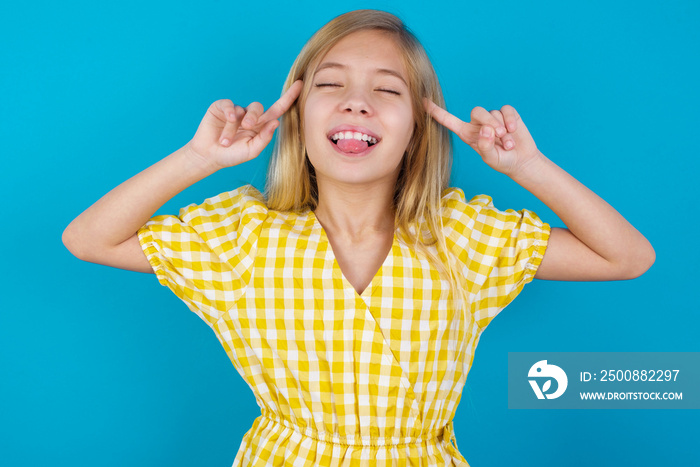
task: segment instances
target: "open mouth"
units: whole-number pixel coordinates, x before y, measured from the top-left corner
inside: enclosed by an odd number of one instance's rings
[[[379,143],[379,139],[371,135],[365,133],[354,131],[340,131],[330,135],[329,137],[330,141],[336,145],[341,152],[355,154],[363,152]]]

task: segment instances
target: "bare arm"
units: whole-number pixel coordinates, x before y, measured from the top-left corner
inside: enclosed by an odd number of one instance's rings
[[[642,275],[655,261],[655,253],[648,240],[611,206],[597,195],[540,153],[538,157],[521,169],[513,179],[536,196],[558,215],[568,229],[553,228],[547,250],[535,276],[539,279],[562,280],[610,280],[631,279]]]
[[[187,145],[116,187],[91,206],[70,223],[63,233],[63,244],[77,257],[85,261],[97,263],[119,268],[143,272],[152,272],[151,266],[141,248],[136,233],[140,227],[144,225],[162,205],[178,193],[214,172],[213,166],[206,165],[204,160],[191,152]]]
[[[472,110],[472,122],[464,122],[430,101],[425,100],[426,110],[440,123],[450,129],[474,149],[490,167],[507,175],[541,200],[561,218],[567,228],[553,228],[544,257],[534,277],[541,279],[562,280],[620,280],[638,277],[651,267],[655,259],[655,252],[647,239],[610,205],[547,158],[538,150],[527,128],[513,107],[506,105],[500,110],[487,111],[479,106]]]
[[[70,223],[63,233],[63,243],[75,256],[83,260],[119,268],[143,272],[153,272],[138,241],[137,232],[165,202],[186,188],[222,168],[234,166],[257,157],[271,140],[279,118],[295,101],[301,88],[301,81],[293,84],[281,98],[263,114],[262,104],[253,103],[246,108],[236,106],[229,100],[218,100],[210,106],[193,139],[182,148],[116,187],[91,206]]]

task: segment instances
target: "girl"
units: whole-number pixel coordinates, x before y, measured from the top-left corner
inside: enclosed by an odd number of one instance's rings
[[[343,14],[320,29],[304,47],[289,73],[282,97],[266,111],[256,101],[244,108],[226,99],[213,102],[191,141],[179,150],[109,192],[70,224],[62,237],[70,252],[84,260],[142,272],[152,272],[213,329],[236,368],[254,392],[262,413],[243,440],[233,465],[335,465],[358,462],[469,465],[457,450],[451,423],[480,337],[487,325],[533,278],[563,280],[620,280],[640,276],[655,260],[650,243],[614,209],[539,152],[523,121],[511,105],[490,112],[477,106],[467,123],[448,113],[433,69],[421,45],[396,17],[384,12],[364,10]],[[542,200],[565,222],[567,228],[551,228],[530,211],[498,211],[486,195],[466,201],[462,190],[447,187],[451,168],[449,130],[473,148],[490,167],[507,175]],[[256,157],[271,140],[281,118],[281,130],[270,164],[265,195],[248,185],[182,209],[179,216],[150,216],[177,192],[224,167],[232,167]]]

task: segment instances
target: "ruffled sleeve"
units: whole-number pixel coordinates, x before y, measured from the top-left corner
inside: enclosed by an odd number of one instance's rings
[[[262,194],[250,184],[207,200],[202,205],[191,205],[181,209],[179,216],[165,215],[153,217],[138,232],[139,241],[160,283],[168,287],[197,314],[211,325],[242,296],[249,281],[257,247],[257,240],[263,222],[267,216],[267,209]]]
[[[493,206],[492,197],[479,195],[466,202],[463,190],[449,187],[443,194],[442,209],[447,246],[457,258],[462,271],[462,277],[472,313],[478,326],[483,330],[498,313],[516,297],[526,283],[532,281],[546,250],[550,233],[550,226],[542,221],[534,212],[527,210],[516,211],[512,210],[500,211]]]

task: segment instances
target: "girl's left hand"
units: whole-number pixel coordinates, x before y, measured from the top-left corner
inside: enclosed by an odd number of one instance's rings
[[[427,112],[438,122],[455,133],[463,141],[474,149],[482,158],[484,162],[495,170],[512,177],[517,174],[520,169],[541,155],[531,135],[516,110],[511,105],[505,105],[499,110],[488,111],[482,107],[475,107],[471,113],[471,122],[465,122],[451,114],[428,99],[424,99],[424,104]]]

